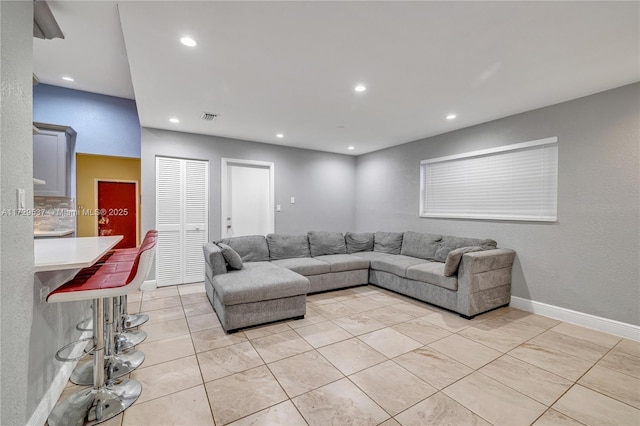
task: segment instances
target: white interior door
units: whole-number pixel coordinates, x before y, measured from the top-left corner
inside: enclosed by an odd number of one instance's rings
[[[264,235],[274,232],[275,227],[274,220],[274,163],[242,160],[222,159],[222,236],[227,237],[247,235]]]
[[[158,286],[164,286],[202,281],[204,276],[204,261],[202,255],[202,246],[208,239],[208,162],[204,161],[161,157],[156,157],[156,211],[158,238],[156,253],[156,281]]]

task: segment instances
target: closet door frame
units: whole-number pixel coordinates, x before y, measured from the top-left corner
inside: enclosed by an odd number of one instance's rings
[[[157,287],[183,284],[202,281],[204,276],[204,260],[202,256],[201,245],[209,239],[208,233],[209,207],[209,161],[205,160],[160,156],[156,156],[156,228],[159,234],[156,261],[156,283]],[[187,166],[189,161],[204,164],[204,176],[199,184],[204,192],[204,196],[200,206],[204,208],[204,220],[195,225],[188,226],[187,219],[189,215],[187,203]],[[191,243],[192,247],[187,242],[188,233],[195,231],[203,234],[201,240]],[[172,219],[169,224],[162,213],[166,211],[167,207],[162,205],[167,202],[174,203],[173,212],[169,211],[168,219]],[[162,172],[167,169],[161,165],[164,164],[174,164],[173,176],[163,176]],[[164,186],[173,186],[172,190],[173,194],[169,194],[169,198],[163,197],[161,192]],[[194,261],[199,264],[197,272],[193,270]],[[177,178],[177,185],[171,180]]]

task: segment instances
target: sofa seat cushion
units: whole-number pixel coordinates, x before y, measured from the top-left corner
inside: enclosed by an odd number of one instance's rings
[[[391,273],[404,278],[407,278],[406,272],[409,267],[421,264],[428,262],[425,260],[408,256],[398,255],[393,256],[371,260],[371,269],[383,271]]]
[[[222,302],[226,306],[284,298],[307,294],[309,290],[309,280],[301,275],[284,268],[279,267],[268,262],[253,262],[245,264],[243,269],[238,271],[231,271],[225,274],[213,276],[212,283]]]
[[[315,257],[315,259],[323,261],[330,265],[330,272],[340,272],[363,269],[368,269],[370,264],[369,260],[360,257],[344,254],[337,254],[333,255],[326,255]]]
[[[457,292],[458,284],[457,276],[450,276],[448,277],[444,275],[445,264],[438,262],[430,262],[408,267],[405,278],[428,283]]]
[[[361,252],[353,253],[350,255],[355,256],[371,261],[375,259],[383,259],[392,257],[395,255],[390,255],[392,254],[377,252],[369,251],[367,252]]]
[[[316,275],[328,273],[330,272],[330,265],[326,262],[312,258],[306,257],[308,258],[295,258],[275,260],[271,261],[271,263],[279,267],[288,269],[299,274],[306,276]]]

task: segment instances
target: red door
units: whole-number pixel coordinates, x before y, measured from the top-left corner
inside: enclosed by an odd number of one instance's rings
[[[98,236],[122,235],[123,239],[118,244],[115,248],[132,248],[137,246],[136,235],[137,222],[136,211],[136,184],[125,182],[112,182],[98,181]]]

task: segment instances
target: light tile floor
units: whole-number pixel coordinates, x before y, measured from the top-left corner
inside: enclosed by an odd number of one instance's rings
[[[366,425],[567,425],[594,424],[640,425],[640,343],[505,307],[469,321],[449,312],[370,285],[308,296],[306,318],[247,329],[230,335],[223,332],[200,284],[167,287],[129,297],[129,312],[146,311],[152,319],[142,327],[150,336],[137,348],[146,354],[144,365],[130,375],[143,384],[143,394],[129,410],[104,424],[108,426],[152,425]],[[79,388],[70,384],[62,397]]]

